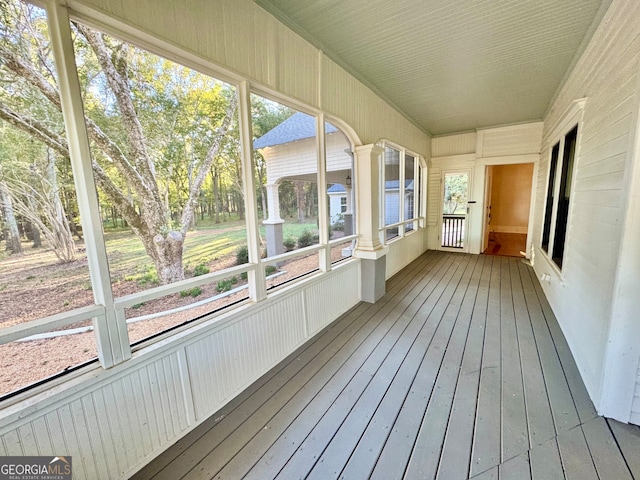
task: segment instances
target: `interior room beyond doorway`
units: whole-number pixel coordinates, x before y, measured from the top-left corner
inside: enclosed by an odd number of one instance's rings
[[[491,255],[516,256],[523,256],[526,249],[527,235],[529,220],[533,171],[533,163],[524,164],[494,165],[487,166],[485,201],[485,228],[483,253]]]

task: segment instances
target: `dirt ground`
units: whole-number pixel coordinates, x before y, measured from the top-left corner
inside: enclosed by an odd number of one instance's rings
[[[94,304],[86,257],[81,253],[75,262],[64,264],[56,263],[52,254],[42,251],[31,251],[22,256],[6,258],[0,262],[0,328]],[[93,331],[45,339],[16,342],[0,345],[0,396],[96,357],[97,353]],[[179,312],[157,318],[136,321],[128,325],[130,341],[134,343],[162,331],[246,298],[248,294],[245,288],[240,291],[208,303]],[[173,294],[126,310],[127,319],[138,318],[198,302],[219,295],[215,283],[201,286],[203,292],[195,297]],[[267,287],[273,287],[318,268],[318,255],[314,254],[303,258],[295,259],[279,266],[274,278],[268,280]],[[118,281],[112,285],[115,298],[146,289],[133,281]],[[217,260],[211,267],[211,271],[225,269],[235,264],[235,255]],[[332,261],[341,259],[339,246],[332,249]],[[232,287],[237,288],[247,283],[238,278]],[[90,322],[66,328],[87,327]]]

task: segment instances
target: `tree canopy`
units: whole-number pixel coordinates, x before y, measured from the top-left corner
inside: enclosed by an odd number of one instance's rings
[[[184,278],[181,260],[184,239],[192,222],[210,171],[218,170],[219,189],[222,177],[236,198],[235,209],[242,208],[235,89],[229,85],[80,24],[73,24],[75,54],[85,108],[85,123],[91,144],[93,170],[102,206],[114,208],[139,238],[155,264],[161,281],[167,283]],[[55,169],[68,171],[69,155],[45,15],[42,9],[16,1],[3,0],[0,39],[0,119],[16,133],[12,134],[16,148],[12,151],[9,136],[3,136],[2,171],[7,182],[15,185],[18,178],[24,179],[24,170],[50,166],[51,155],[55,157]],[[30,145],[30,155],[22,154],[25,145]]]

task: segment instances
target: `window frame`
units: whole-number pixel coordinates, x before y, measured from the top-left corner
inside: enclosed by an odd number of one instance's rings
[[[570,196],[566,208],[566,220],[564,224],[564,240],[559,263],[555,254],[556,248],[556,236],[560,228],[558,214],[561,189],[567,189],[571,192],[575,192],[577,165],[579,158],[580,142],[586,98],[582,98],[574,101],[552,127],[544,142],[548,154],[549,164],[547,169],[545,199],[539,242],[539,249],[541,253],[555,271],[562,276],[563,268],[566,264],[566,246],[569,242],[570,236],[570,223],[572,215],[572,204]],[[575,132],[575,144],[572,152],[566,152],[566,139]],[[565,173],[566,162],[571,162],[571,172]],[[554,156],[557,149],[557,156],[554,166]]]
[[[422,156],[402,146],[386,140],[382,140],[376,144],[382,148],[379,160],[379,237],[381,243],[385,245],[405,237],[423,228],[425,224],[424,208],[426,204],[422,201],[422,197],[426,197],[426,183],[427,176],[426,172],[427,166]],[[386,193],[385,160],[387,147],[397,150],[399,155],[398,216],[399,222],[386,224]],[[414,165],[413,170],[413,180],[414,184],[412,205],[413,209],[413,218],[405,218],[405,212],[404,197],[406,192],[405,177],[405,165],[407,156],[412,157]],[[388,231],[398,228],[397,235],[388,238]]]
[[[3,407],[38,394],[99,366],[106,369],[125,362],[132,358],[132,352],[156,344],[214,316],[225,314],[248,303],[255,303],[267,298],[264,275],[264,267],[286,259],[314,251],[319,251],[320,264],[316,274],[328,272],[333,268],[330,259],[330,247],[358,238],[356,234],[334,240],[325,239],[329,221],[319,214],[321,240],[319,244],[275,257],[262,259],[260,253],[259,223],[255,193],[255,179],[253,173],[253,145],[251,127],[250,94],[257,94],[292,107],[316,118],[318,167],[326,168],[326,143],[325,121],[340,126],[342,122],[304,104],[249,82],[247,78],[226,70],[178,47],[134,29],[114,19],[108,19],[108,23],[89,11],[69,9],[53,2],[19,0],[42,8],[45,12],[50,33],[62,102],[65,107],[63,114],[66,130],[75,132],[69,139],[72,162],[72,173],[78,194],[82,228],[88,243],[87,255],[92,290],[99,293],[93,304],[0,329],[0,344],[10,343],[36,334],[58,329],[86,320],[92,320],[98,357],[19,388],[0,397],[0,403]],[[234,87],[238,98],[238,115],[241,152],[243,189],[245,197],[245,221],[249,251],[249,263],[233,267],[121,297],[114,298],[110,280],[99,205],[91,164],[91,155],[83,113],[83,102],[78,81],[71,30],[71,21],[78,21],[109,35],[226,83]],[[158,298],[241,273],[248,273],[249,299],[160,331],[147,338],[133,343],[129,341],[124,309],[142,301]],[[318,196],[319,206],[324,202],[324,212],[328,211],[326,184],[320,188],[326,172],[318,173]],[[339,128],[350,143],[356,145],[349,129]]]

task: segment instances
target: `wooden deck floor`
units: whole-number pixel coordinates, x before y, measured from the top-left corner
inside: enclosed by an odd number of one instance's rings
[[[586,393],[570,351],[530,267],[515,258],[465,255],[432,251],[424,255],[388,282],[386,295],[375,305],[360,304],[249,388],[244,393],[139,472],[136,479],[298,479],[468,479],[640,479],[640,429],[598,417]]]

